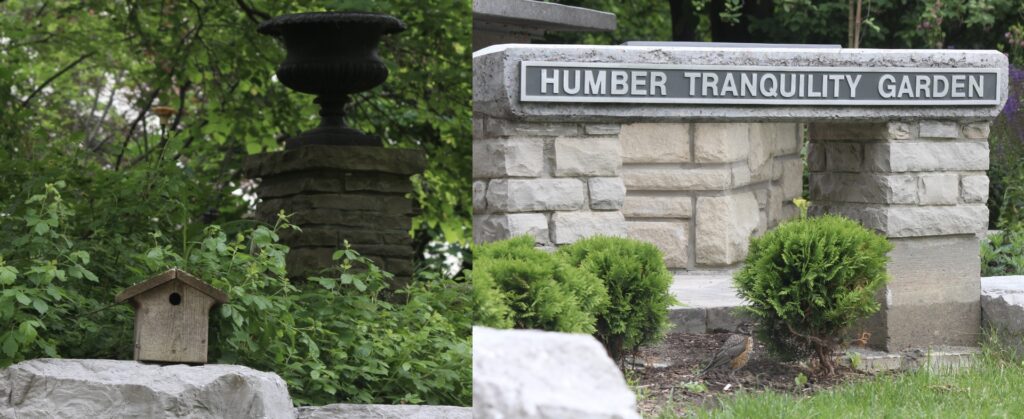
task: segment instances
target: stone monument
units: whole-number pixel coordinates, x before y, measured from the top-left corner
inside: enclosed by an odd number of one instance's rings
[[[556,247],[595,234],[626,236],[655,243],[664,251],[668,267],[681,271],[734,268],[745,259],[749,238],[799,214],[791,200],[802,195],[804,163],[810,168],[809,193],[812,214],[839,213],[886,235],[894,244],[888,269],[893,279],[879,297],[883,308],[868,323],[873,347],[890,350],[938,345],[975,345],[980,333],[978,233],[987,227],[988,126],[1006,100],[1008,59],[998,51],[886,50],[787,47],[498,45],[474,53],[474,239],[480,243],[530,233],[539,246]]]
[[[381,36],[404,31],[405,25],[395,17],[381,14],[324,12],[287,15],[274,18],[260,24],[259,32],[280,39],[287,50],[287,57],[277,70],[279,81],[298,91],[317,95],[315,102],[320,105],[321,125],[287,140],[284,151],[253,156],[246,162],[246,174],[261,180],[256,191],[261,201],[257,207],[257,218],[273,223],[279,211],[292,214],[291,222],[301,227],[302,232],[286,232],[281,240],[291,248],[287,261],[290,278],[304,278],[332,265],[331,254],[346,241],[399,279],[410,277],[414,270],[412,241],[409,233],[412,219],[418,212],[417,205],[404,197],[413,190],[408,177],[425,169],[425,158],[419,150],[383,148],[379,139],[346,126],[344,116],[349,94],[368,90],[384,82],[389,72],[376,53]]]

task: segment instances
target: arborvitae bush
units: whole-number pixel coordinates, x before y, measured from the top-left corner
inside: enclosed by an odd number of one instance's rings
[[[511,239],[478,246],[474,250],[474,266],[471,273],[476,314],[475,324],[500,328],[539,329],[553,331],[580,333],[595,333],[596,314],[604,311],[608,302],[608,296],[600,279],[588,272],[578,269],[564,261],[557,255],[535,248],[533,237],[521,236]]]
[[[772,350],[793,355],[817,355],[825,374],[834,372],[832,353],[847,328],[855,322],[876,312],[880,308],[875,295],[888,279],[886,271],[887,254],[892,245],[882,236],[865,228],[853,221],[839,216],[828,215],[822,217],[797,219],[783,224],[759,238],[752,239],[745,265],[735,276],[735,282],[740,296],[750,303],[745,309],[760,319],[759,334]]]
[[[652,244],[624,238],[598,236],[581,240],[569,246],[564,247],[558,251],[569,263],[595,275],[602,280],[610,298],[608,309],[598,316],[596,336],[614,359],[619,360],[628,352],[636,350],[640,346],[661,341],[668,326],[667,312],[669,307],[676,302],[669,292],[672,278],[663,261],[663,256],[659,249]]]

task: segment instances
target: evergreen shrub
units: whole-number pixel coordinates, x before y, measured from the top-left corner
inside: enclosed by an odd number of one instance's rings
[[[471,273],[473,288],[473,299],[476,310],[475,324],[500,328],[536,329],[574,333],[595,333],[596,315],[605,311],[608,301],[608,296],[601,281],[594,275],[570,265],[557,255],[535,248],[533,238],[529,236],[520,236],[514,238],[482,245],[474,248],[474,266]]]
[[[661,251],[653,244],[625,238],[596,236],[581,240],[571,245],[561,248],[558,253],[571,264],[602,279],[610,300],[607,310],[597,316],[597,329],[595,336],[606,348],[611,356],[618,361],[628,352],[635,351],[639,346],[656,343],[662,339],[668,327],[668,308],[676,302],[668,291],[673,279],[664,263]]]
[[[854,221],[839,216],[827,215],[822,217],[802,218],[784,223],[761,237],[752,239],[744,266],[734,277],[739,295],[750,304],[744,308],[760,320],[759,335],[773,351],[794,355],[817,355],[825,374],[834,372],[832,353],[847,328],[858,320],[874,313],[880,308],[875,295],[888,279],[886,271],[887,253],[892,247],[886,238],[863,227]]]

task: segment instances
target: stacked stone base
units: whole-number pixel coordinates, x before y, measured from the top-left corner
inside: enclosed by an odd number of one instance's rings
[[[282,242],[291,247],[287,260],[289,277],[306,278],[334,265],[331,255],[347,241],[356,251],[372,260],[385,270],[394,274],[399,281],[407,280],[414,271],[414,252],[410,235],[412,219],[418,212],[417,205],[404,196],[413,190],[409,177],[424,170],[425,161],[421,152],[413,150],[339,146],[308,146],[281,152],[253,156],[246,164],[249,176],[262,178],[257,193],[261,201],[257,207],[257,218],[270,223],[275,222],[280,211],[290,215],[290,222],[300,227],[302,231],[285,231],[281,233]]]
[[[980,334],[980,266],[978,233],[986,231],[988,216],[987,206],[988,122],[931,120],[878,123],[816,123],[809,126],[809,185],[812,214],[835,213],[849,217],[887,236],[894,247],[889,256],[888,271],[892,279],[878,297],[882,308],[878,313],[853,329],[854,333],[871,332],[870,346],[894,352],[909,348],[941,345],[972,346],[977,344]]]

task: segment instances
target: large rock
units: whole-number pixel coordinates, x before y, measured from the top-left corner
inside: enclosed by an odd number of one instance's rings
[[[357,419],[473,419],[472,408],[468,407],[413,405],[374,405],[352,404],[332,404],[324,406],[308,407],[301,407],[297,409],[297,419],[334,419],[338,418]]]
[[[987,277],[981,278],[981,297],[982,321],[985,326],[994,328],[999,331],[1016,335],[1019,339],[1013,339],[1009,343],[1020,343],[1019,337],[1024,336],[1024,276],[1001,276],[999,277]]]
[[[641,418],[637,412],[635,395],[629,390],[621,373],[599,343],[591,336],[527,330],[497,330],[474,326],[473,337],[473,416],[478,419],[495,418],[511,419],[518,418]]]
[[[199,366],[175,365],[161,366],[128,361],[81,359],[37,359],[18,363],[0,371],[0,418],[97,418],[120,417],[163,418],[294,418],[295,414],[284,380],[275,374],[235,365],[207,365]]]

